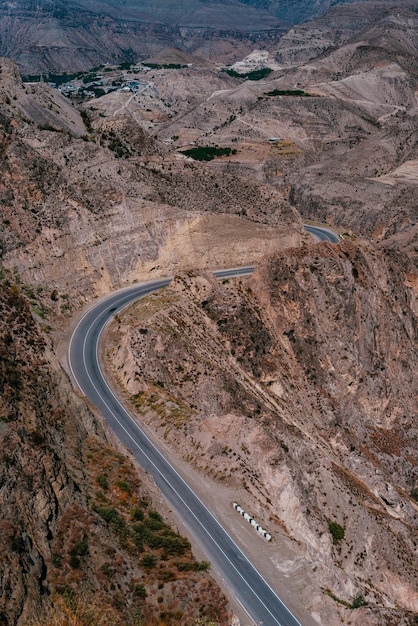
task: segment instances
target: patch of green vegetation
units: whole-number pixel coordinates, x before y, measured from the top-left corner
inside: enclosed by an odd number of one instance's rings
[[[122,141],[118,138],[115,137],[108,142],[108,148],[115,153],[116,158],[122,158],[120,157],[126,158],[130,156],[131,152],[128,146]]]
[[[115,484],[120,490],[130,495],[132,494],[132,490],[130,486],[126,481],[122,480],[117,480]]]
[[[192,158],[196,160],[203,161],[212,161],[215,157],[224,156],[229,156],[232,152],[232,154],[236,154],[237,150],[229,147],[222,148],[214,146],[201,146],[181,151],[181,153]]]
[[[172,530],[167,526],[158,512],[154,511],[150,511],[148,517],[143,519],[143,521],[136,523],[132,526],[132,536],[135,544],[142,552],[144,544],[153,550],[157,550],[162,549],[164,557],[171,556],[183,556],[190,548],[190,544],[188,540]]]
[[[80,112],[80,114],[84,123],[86,129],[89,134],[93,132],[93,130],[89,114],[86,110],[82,109]]]
[[[410,497],[414,500],[418,502],[418,486],[417,488],[413,488],[410,493]]]
[[[353,599],[350,606],[351,609],[356,609],[368,605],[368,602],[363,598],[365,597],[361,594],[357,594]]]
[[[69,559],[69,564],[72,569],[78,569],[80,566],[80,559],[75,555],[71,555]]]
[[[151,569],[155,566],[157,562],[157,558],[156,555],[152,554],[146,554],[140,561],[142,566],[146,569]]]
[[[176,566],[179,571],[196,571],[194,572],[203,571],[208,571],[210,567],[210,563],[207,561],[196,561],[192,562],[186,561],[176,561]]]
[[[102,96],[106,94],[106,92],[103,88],[97,87],[91,87],[90,90],[94,94],[96,98],[100,98]]]
[[[232,69],[225,69],[226,73],[231,76],[236,78],[240,78],[248,80],[257,81],[262,79],[268,76],[273,70],[270,68],[260,68],[262,69],[253,70],[249,72],[245,73],[240,73]]]
[[[332,536],[334,545],[336,544],[344,538],[345,534],[345,530],[342,526],[335,522],[329,522],[329,530]]]
[[[90,469],[94,487],[98,485],[106,491],[100,491],[100,499],[96,496],[91,505],[92,510],[103,519],[109,530],[117,536],[121,547],[136,557],[147,574],[152,572],[159,582],[159,590],[167,583],[181,577],[175,563],[179,560],[184,571],[197,572],[205,572],[210,566],[208,562],[195,562],[192,555],[190,542],[167,524],[161,513],[154,509],[147,498],[134,496],[138,491],[138,485],[126,464],[125,456],[98,446],[95,441],[89,439],[85,445],[90,454],[93,465]],[[81,571],[85,555],[89,552],[87,537],[72,540],[64,563],[76,571]],[[143,581],[132,581],[132,593],[139,599],[145,597]],[[103,573],[110,578],[116,576],[116,571],[111,562],[104,565]],[[164,390],[158,389],[162,394],[167,395]],[[100,467],[99,474],[96,467]]]
[[[356,595],[351,602],[351,603],[338,597],[329,589],[323,589],[324,592],[331,598],[338,603],[352,610],[360,608],[368,605],[368,603],[365,599],[363,595],[361,594]]]
[[[95,510],[109,525],[111,529],[115,534],[124,539],[127,535],[128,531],[124,520],[119,513],[114,507],[110,506],[96,506]]]
[[[324,589],[325,593],[335,601],[349,608],[351,607],[350,603],[342,599],[337,596],[329,589]]]
[[[114,571],[112,567],[111,567],[109,563],[104,563],[100,568],[102,572],[105,576],[110,577],[113,575]]]
[[[144,586],[143,585],[139,583],[135,583],[132,590],[134,596],[142,598],[146,598],[147,594]]]
[[[139,507],[135,507],[135,508],[131,510],[131,519],[134,521],[143,521],[145,515],[143,509]]]
[[[264,93],[265,96],[282,96],[305,97],[311,97],[311,94],[308,93],[300,89],[294,90],[289,89],[285,90],[283,90],[275,89],[275,90],[268,92]]]
[[[78,78],[83,75],[84,72],[80,72],[76,73],[68,74],[64,72],[63,74],[48,73],[45,77],[44,73],[43,75],[36,74],[38,75],[22,74],[21,77],[23,82],[41,82],[42,77],[45,82],[49,82],[54,83],[58,86],[71,81]]]
[[[73,547],[70,551],[70,555],[73,556],[85,556],[88,552],[88,544],[87,539],[85,536],[83,539],[73,546]]]
[[[160,64],[156,63],[144,63],[145,67],[149,67],[152,69],[180,69],[188,67],[187,64],[171,63]]]
[[[161,514],[155,510],[150,510],[148,514],[149,518],[159,524],[159,528],[161,528],[164,523]]]
[[[95,72],[90,72],[89,74],[85,75],[82,79],[83,84],[86,84],[95,82],[97,78],[97,76]]]
[[[104,491],[108,490],[108,480],[106,476],[104,475],[99,475],[97,476],[96,477],[96,481],[97,483]]]
[[[30,438],[33,444],[37,446],[42,446],[45,442],[45,438],[43,434],[37,430],[35,430],[30,433]]]

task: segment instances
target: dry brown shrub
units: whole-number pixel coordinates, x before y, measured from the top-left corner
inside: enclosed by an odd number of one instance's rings
[[[28,626],[122,626],[121,618],[114,608],[100,597],[89,594],[84,594],[79,596],[57,595],[52,597],[44,614],[32,619],[28,622]]]

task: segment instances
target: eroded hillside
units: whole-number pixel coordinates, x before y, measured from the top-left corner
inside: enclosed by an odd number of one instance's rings
[[[292,245],[303,239],[300,217],[276,194],[252,182],[209,170],[173,156],[127,112],[95,121],[46,84],[23,85],[12,62],[1,60],[0,168],[1,252],[5,275],[2,284],[2,396],[0,433],[2,438],[2,555],[0,621],[8,625],[94,618],[97,623],[126,624],[203,620],[221,624],[232,623],[226,600],[207,573],[208,563],[193,560],[189,542],[168,527],[158,511],[162,501],[154,489],[112,445],[82,400],[71,391],[70,383],[57,361],[58,330],[75,308],[112,288],[186,267],[215,267],[259,260],[264,252]]]
[[[417,87],[416,58],[418,50],[416,1],[399,3],[373,2],[337,5],[322,16],[291,29],[270,51],[270,66],[274,71],[259,81],[236,78],[234,84],[216,90],[179,116],[173,116],[158,128],[159,137],[176,136],[175,147],[184,149],[191,140],[197,145],[231,146],[235,151],[227,159],[211,162],[212,169],[246,176],[271,185],[281,192],[306,219],[327,222],[377,240],[396,238],[414,252],[417,237],[415,196],[417,181]],[[254,69],[254,54],[246,59],[247,69]],[[259,67],[269,64],[259,50]],[[170,99],[169,93],[162,84],[162,92]],[[243,72],[245,59],[239,66]]]
[[[50,306],[49,294],[54,290],[73,307],[113,288],[157,275],[166,275],[185,268],[234,266],[258,261],[264,252],[296,244],[302,237],[301,219],[280,194],[249,180],[245,181],[236,175],[213,171],[172,154],[143,128],[137,116],[128,111],[91,121],[89,109],[80,113],[55,90],[43,84],[36,88],[20,82],[13,64],[3,59],[0,78],[4,87],[0,133],[2,156],[1,164],[2,248],[5,265],[18,269],[23,280],[45,288],[45,306]],[[68,129],[70,120],[78,130],[75,137]]]
[[[261,567],[266,558],[290,579],[298,577],[296,563],[310,564],[309,591],[303,602],[323,624],[336,624],[337,615],[358,625],[411,624],[418,607],[416,591],[417,507],[416,418],[417,364],[417,271],[406,256],[389,250],[384,255],[371,245],[346,243],[337,247],[324,243],[273,256],[260,265],[252,279],[219,283],[209,276],[189,275],[176,277],[170,287],[136,304],[113,327],[107,354],[117,380],[124,386],[138,415],[208,480],[208,486],[219,481],[224,490],[226,518],[233,500],[239,503],[273,533],[273,546],[262,550],[263,558],[252,555]],[[290,539],[292,556],[283,564],[283,543],[288,551]],[[368,604],[362,608],[346,608],[361,601]],[[303,598],[304,590],[299,586],[297,596]]]
[[[92,67],[104,63],[126,61],[136,57],[145,58],[171,45],[199,53],[210,58],[231,58],[235,60],[249,51],[256,40],[270,41],[283,31],[282,21],[260,7],[254,8],[233,0],[226,2],[204,2],[200,0],[183,0],[179,2],[160,3],[152,0],[138,2],[95,2],[91,0],[68,2],[42,0],[36,4],[27,0],[18,0],[12,3],[3,3],[0,7],[0,54],[13,59],[24,72],[31,73],[39,71],[75,71]]]

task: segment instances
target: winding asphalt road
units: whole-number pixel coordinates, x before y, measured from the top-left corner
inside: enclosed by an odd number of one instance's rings
[[[166,286],[172,281],[168,278],[140,284],[117,292],[96,303],[80,320],[71,337],[68,354],[68,361],[72,376],[82,392],[104,416],[112,429],[124,445],[131,450],[137,462],[151,474],[170,506],[182,519],[191,535],[203,546],[212,565],[220,574],[253,623],[265,626],[303,626],[296,616],[287,608],[267,582],[262,577],[200,499],[192,490],[176,470],[164,457],[113,393],[104,376],[99,363],[99,344],[101,335],[106,325],[119,310],[136,300]],[[215,276],[219,279],[251,274],[254,266],[216,271]],[[330,231],[316,227],[305,226],[306,230],[316,237],[333,242],[338,242],[338,237]],[[300,617],[305,623],[312,623],[312,619],[301,610]]]
[[[304,223],[304,227],[307,232],[316,238],[321,241],[328,241],[332,243],[338,243],[340,240],[337,234],[330,230],[322,227],[318,227],[305,224]]]

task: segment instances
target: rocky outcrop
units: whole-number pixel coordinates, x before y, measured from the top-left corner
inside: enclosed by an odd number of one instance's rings
[[[52,89],[44,82],[23,84],[17,66],[11,60],[0,57],[0,81],[2,89],[2,96],[1,103],[2,111],[9,119],[14,118],[14,129],[22,120],[27,124],[59,133],[65,133],[73,137],[79,137],[86,134],[86,128],[80,114],[71,103],[56,90]]]
[[[414,582],[416,575],[417,505],[416,501],[417,465],[415,461],[417,364],[416,342],[417,286],[416,268],[407,257],[391,249],[383,253],[370,245],[346,243],[337,247],[327,244],[293,250],[268,258],[246,282],[219,284],[208,276],[179,276],[168,289],[133,306],[114,329],[107,353],[139,414],[198,470],[227,486],[231,501],[244,502],[246,508],[278,537],[289,537],[301,545],[292,556],[293,565],[303,558],[316,570],[308,602],[323,624],[333,624],[347,613],[358,623],[374,625],[409,623],[418,608]],[[264,552],[280,569],[282,556],[278,545],[278,553]],[[358,619],[353,607],[362,605]]]

